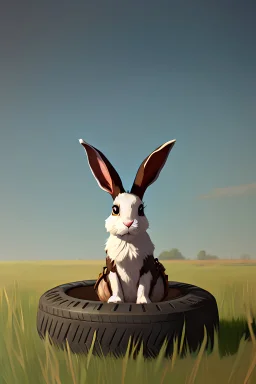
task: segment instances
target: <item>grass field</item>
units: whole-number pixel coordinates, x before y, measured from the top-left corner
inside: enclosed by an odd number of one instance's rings
[[[256,383],[256,345],[253,327],[248,326],[256,314],[256,262],[251,262],[225,260],[223,261],[200,261],[164,262],[170,280],[194,284],[208,290],[215,296],[219,308],[221,324],[220,334],[212,354],[201,353],[181,359],[177,355],[172,359],[164,359],[161,355],[155,361],[144,361],[141,353],[136,360],[126,357],[122,359],[101,358],[89,355],[84,357],[73,355],[69,351],[61,351],[40,340],[36,330],[36,314],[39,296],[47,290],[57,285],[73,281],[96,278],[102,269],[103,261],[91,262],[87,261],[17,262],[0,262],[0,384],[38,384],[42,383],[57,384],[131,383],[135,384],[141,382],[159,384],[168,383],[181,384],[185,383],[189,384],[196,383],[201,384]],[[250,341],[245,341],[244,332],[250,334]]]

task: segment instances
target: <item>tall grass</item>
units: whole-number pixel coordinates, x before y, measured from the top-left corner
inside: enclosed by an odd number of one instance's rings
[[[64,351],[52,346],[48,337],[43,341],[39,338],[36,328],[36,314],[39,296],[47,289],[64,282],[92,278],[98,274],[98,266],[83,264],[88,276],[81,277],[81,265],[75,273],[75,263],[69,268],[70,276],[67,276],[66,266],[28,263],[15,266],[4,264],[5,271],[9,268],[6,281],[0,290],[0,384],[38,384],[42,383],[53,384],[86,384],[103,383],[134,384],[138,382],[160,384],[171,383],[180,384],[203,384],[256,383],[256,350],[255,331],[252,323],[256,312],[254,301],[256,285],[254,279],[256,270],[248,272],[244,281],[240,278],[245,274],[233,267],[205,266],[204,274],[205,281],[199,279],[203,277],[197,272],[204,267],[184,266],[183,270],[184,278],[179,277],[179,273],[182,263],[176,265],[166,265],[171,280],[176,266],[176,275],[174,280],[178,280],[196,284],[208,289],[215,295],[220,309],[221,327],[212,354],[203,351],[207,340],[207,335],[198,353],[181,358],[180,354],[181,348],[175,342],[173,356],[169,359],[164,359],[164,345],[158,357],[153,360],[144,360],[142,346],[135,360],[127,348],[127,354],[122,358],[116,359],[110,356],[104,357],[99,357],[92,355],[92,348],[87,356],[71,354],[68,344]],[[53,276],[57,266],[60,274]],[[26,270],[30,272],[25,281],[24,277]],[[223,284],[221,277],[225,274],[227,276]],[[135,351],[131,344],[130,351]],[[19,279],[18,267],[21,273]],[[13,286],[13,279],[17,280]],[[209,288],[212,283],[213,290]],[[91,274],[94,267],[95,273]],[[34,273],[30,274],[34,268]]]

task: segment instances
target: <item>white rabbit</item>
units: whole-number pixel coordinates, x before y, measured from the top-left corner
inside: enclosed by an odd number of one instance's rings
[[[136,303],[141,304],[162,301],[168,292],[168,278],[164,273],[164,267],[153,256],[154,246],[147,232],[149,225],[148,221],[144,213],[144,205],[142,201],[143,196],[148,186],[154,182],[158,177],[176,140],[169,141],[159,147],[154,151],[144,160],[139,168],[130,193],[125,191],[123,187],[122,182],[117,172],[104,155],[99,150],[80,139],[79,141],[83,146],[86,152],[90,168],[94,176],[100,187],[111,195],[113,199],[112,214],[105,220],[105,226],[110,235],[106,243],[105,250],[107,254],[106,260],[107,264],[106,272],[107,278],[108,294],[101,293],[102,301],[115,302],[115,303],[124,302]]]

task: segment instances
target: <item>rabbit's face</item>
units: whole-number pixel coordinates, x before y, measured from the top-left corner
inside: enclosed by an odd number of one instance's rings
[[[148,220],[144,214],[144,209],[143,204],[141,200],[138,196],[128,193],[120,193],[115,199],[113,203],[111,215],[106,219],[105,223],[105,227],[108,232],[113,235],[120,236],[129,235],[134,236],[141,232],[145,232],[149,226]]]

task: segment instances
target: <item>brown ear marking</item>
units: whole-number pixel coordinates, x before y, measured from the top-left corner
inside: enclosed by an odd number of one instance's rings
[[[80,139],[79,142],[84,148],[86,152],[88,160],[89,165],[94,176],[100,187],[111,195],[114,200],[117,195],[121,193],[125,192],[119,175],[115,169],[109,161],[104,155],[103,153],[91,145],[87,143]]]
[[[156,181],[168,157],[168,156],[176,141],[177,140],[172,140],[167,142],[160,146],[155,150],[146,158],[144,160],[140,166],[136,175],[131,191],[131,193],[136,195],[142,199],[145,192],[149,185]]]

